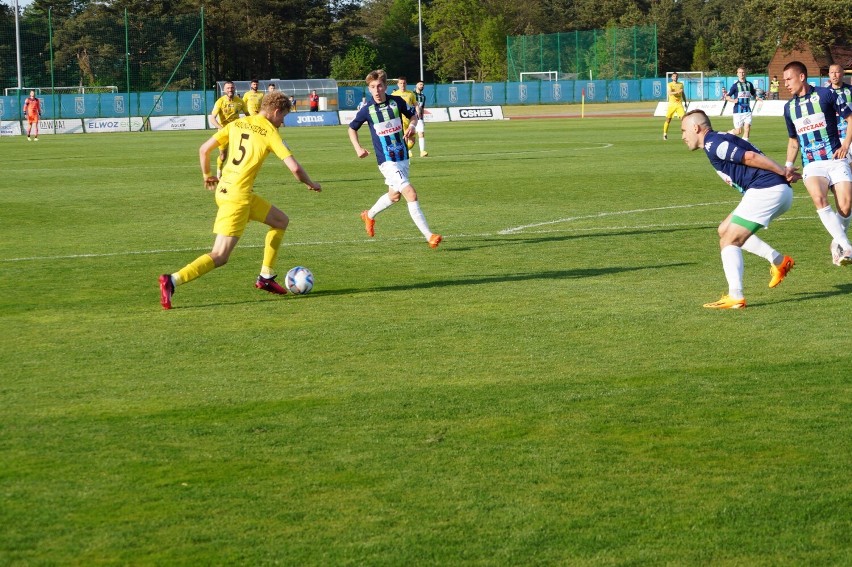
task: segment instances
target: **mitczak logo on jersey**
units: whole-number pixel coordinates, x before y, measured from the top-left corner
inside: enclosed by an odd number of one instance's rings
[[[391,136],[401,131],[402,129],[402,123],[399,117],[380,124],[374,124],[374,129],[377,136]]]
[[[813,131],[819,130],[826,127],[826,119],[824,113],[819,113],[797,119],[794,122],[797,134],[801,136]]]

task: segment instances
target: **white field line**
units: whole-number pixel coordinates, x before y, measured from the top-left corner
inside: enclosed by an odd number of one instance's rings
[[[736,203],[736,200],[714,203],[707,203],[607,212],[591,215],[572,217],[520,226],[495,232],[477,233],[463,233],[445,236],[445,239],[454,240],[470,238],[484,238],[517,234],[523,231],[526,234],[572,233],[585,233],[701,226],[717,225],[718,220],[701,222],[630,224],[588,227],[584,228],[552,228],[557,224],[566,223],[571,221],[620,215],[637,214],[654,211]],[[188,252],[198,252],[209,251],[209,246],[196,247],[126,251],[103,253],[91,253],[45,256],[37,256],[6,258],[0,258],[0,264],[7,263],[33,261],[47,261],[101,258],[135,255],[155,255]],[[374,244],[424,240],[421,236],[412,236],[381,240],[351,239],[297,242],[284,242],[284,247]],[[815,215],[794,217],[781,217],[773,222],[807,220],[814,220]],[[243,244],[240,248],[263,248],[264,244]],[[551,227],[544,229],[540,227]]]

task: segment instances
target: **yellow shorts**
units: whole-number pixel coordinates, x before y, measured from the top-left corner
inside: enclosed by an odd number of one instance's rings
[[[265,220],[272,207],[271,203],[256,194],[251,194],[249,203],[243,203],[220,199],[217,192],[216,202],[218,206],[218,210],[213,229],[213,233],[225,236],[241,237],[250,220],[261,222]]]
[[[676,115],[679,119],[683,117],[685,113],[684,105],[680,103],[676,104],[669,103],[666,115],[666,119],[669,119]]]

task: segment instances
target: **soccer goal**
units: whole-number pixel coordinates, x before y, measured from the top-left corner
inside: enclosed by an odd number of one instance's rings
[[[466,79],[464,80],[452,80],[451,83],[454,84],[462,84],[469,83],[473,84],[477,81],[470,79]]]
[[[519,73],[519,78],[520,82],[531,81],[558,81],[558,71],[540,71],[538,72],[523,72]]]
[[[672,74],[677,73],[680,81],[684,84],[684,89],[687,101],[702,101],[706,100],[705,93],[704,72],[680,71],[666,73],[666,83],[670,82]]]

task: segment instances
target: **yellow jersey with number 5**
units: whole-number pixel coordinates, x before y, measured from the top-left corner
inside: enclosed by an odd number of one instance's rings
[[[217,189],[217,199],[249,203],[255,179],[263,163],[270,152],[274,153],[282,161],[293,154],[283,141],[277,129],[265,116],[259,114],[235,120],[214,134],[220,148],[228,146],[228,154]]]

